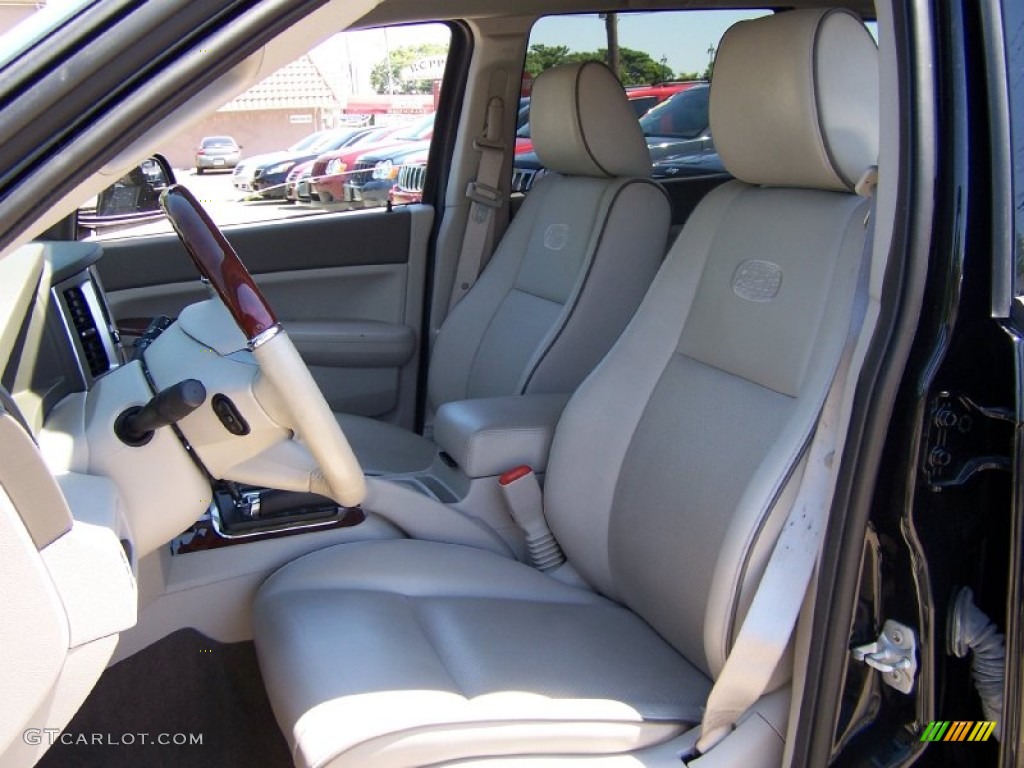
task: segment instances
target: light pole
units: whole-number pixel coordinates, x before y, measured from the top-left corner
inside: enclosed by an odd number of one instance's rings
[[[385,27],[383,31],[384,39],[386,59],[387,89],[389,95],[394,95],[395,91],[393,74],[390,48],[387,29]]]
[[[621,82],[620,61],[620,53],[618,41],[618,36],[617,23],[618,13],[610,12],[599,16],[605,20],[607,40],[607,63],[609,67],[616,76]]]

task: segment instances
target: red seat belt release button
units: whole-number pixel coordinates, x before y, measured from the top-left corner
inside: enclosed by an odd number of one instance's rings
[[[532,468],[526,465],[521,465],[505,472],[499,478],[500,485],[506,486],[527,475],[533,474]]]

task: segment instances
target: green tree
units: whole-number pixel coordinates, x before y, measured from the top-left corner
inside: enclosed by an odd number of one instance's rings
[[[664,61],[657,61],[645,52],[624,47],[620,47],[620,78],[624,86],[635,85],[652,84],[672,80],[674,76],[673,70]],[[599,52],[602,60],[606,60],[606,51],[602,48]]]
[[[431,93],[433,83],[429,80],[403,80],[401,74],[403,69],[418,60],[429,56],[446,55],[449,48],[445,45],[434,43],[398,47],[390,52],[391,76],[395,93],[405,94]],[[388,92],[388,59],[383,59],[373,66],[370,73],[371,84],[375,91],[382,94]]]
[[[530,46],[526,56],[525,69],[534,77],[549,68],[577,60],[578,54],[571,53],[569,47],[562,45],[552,46],[536,43]]]
[[[673,71],[664,60],[658,62],[645,52],[623,47],[620,51],[620,78],[624,86],[635,85],[652,84],[673,79]],[[562,64],[593,60],[607,63],[607,48],[602,48],[596,51],[584,52],[573,52],[565,45],[551,46],[540,44],[532,44],[526,56],[526,69],[531,75],[536,76],[546,69]]]

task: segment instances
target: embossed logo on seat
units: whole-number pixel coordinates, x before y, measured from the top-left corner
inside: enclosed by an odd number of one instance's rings
[[[739,264],[734,272],[732,284],[733,292],[740,298],[754,302],[768,302],[775,298],[780,289],[782,278],[782,270],[780,266],[772,262],[761,260],[748,260]]]
[[[560,223],[549,225],[545,231],[544,236],[544,245],[547,249],[557,251],[563,249],[567,243],[569,235],[569,228],[567,224]]]

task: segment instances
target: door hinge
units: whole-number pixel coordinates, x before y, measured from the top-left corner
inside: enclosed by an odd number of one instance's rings
[[[909,694],[913,689],[917,667],[916,646],[916,638],[912,629],[895,621],[886,620],[881,633],[876,641],[853,648],[851,652],[855,660],[862,661],[882,673],[884,683],[905,694]]]
[[[940,392],[931,400],[927,425],[927,437],[923,460],[923,469],[929,488],[934,491],[940,491],[944,488],[962,485],[979,472],[987,470],[1010,470],[1015,421],[1012,410],[980,406],[967,397],[948,392]]]

